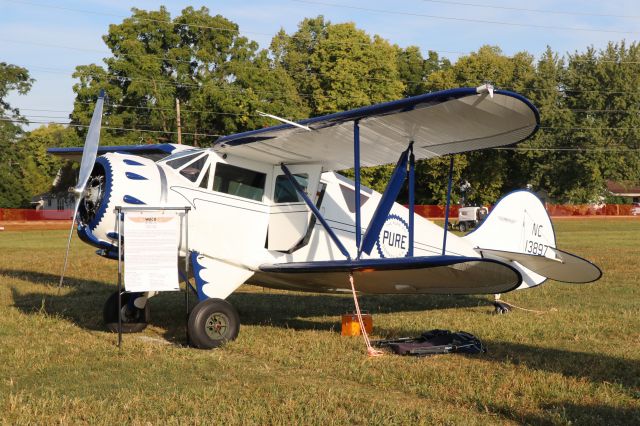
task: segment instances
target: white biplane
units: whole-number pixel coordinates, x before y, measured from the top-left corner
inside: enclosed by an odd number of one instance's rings
[[[534,135],[539,125],[539,113],[522,95],[485,85],[478,88],[461,88],[437,92],[310,119],[222,137],[206,150],[173,144],[97,147],[103,96],[99,98],[84,148],[52,148],[48,152],[69,159],[83,159],[77,188],[78,232],[82,240],[99,248],[99,255],[118,259],[115,206],[190,206],[188,253],[181,237],[180,255],[189,259],[199,302],[190,313],[188,325],[189,339],[198,348],[212,348],[237,337],[240,324],[238,313],[225,299],[245,282],[272,288],[317,292],[350,292],[349,273],[354,278],[359,292],[379,294],[497,294],[541,285],[547,278],[581,284],[599,279],[602,273],[594,264],[557,248],[553,226],[541,201],[529,191],[517,191],[502,198],[481,226],[462,238],[414,213],[414,160],[516,144]],[[146,325],[149,293],[126,294],[121,316],[124,331],[138,331]],[[395,163],[396,167],[383,195],[360,185],[360,168]],[[394,202],[408,179],[409,208]],[[112,297],[105,307],[105,319],[117,318],[118,312]],[[333,171],[354,168],[354,182]]]

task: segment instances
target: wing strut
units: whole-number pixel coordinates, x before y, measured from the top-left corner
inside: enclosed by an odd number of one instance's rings
[[[359,252],[370,254],[387,217],[402,187],[407,175],[407,165],[409,153],[413,151],[413,141],[406,150],[402,152],[388,184],[374,213],[369,226],[364,236]],[[410,236],[413,230],[410,229]]]
[[[361,204],[360,193],[361,189],[360,170],[360,141],[359,120],[354,120],[354,164],[355,206],[355,227],[356,243],[357,259],[360,259],[361,252],[360,251],[360,247],[362,238],[361,219]]]
[[[294,177],[284,163],[281,163],[281,168],[294,187],[296,191],[305,202],[310,209],[323,226],[333,241],[344,256],[349,260],[351,260],[349,253],[328,224],[318,209],[310,199]]]
[[[445,217],[444,229],[443,240],[442,255],[445,255],[446,249],[447,236],[449,223],[450,206],[452,185],[453,170],[454,162],[454,158],[452,154],[450,157],[450,164],[448,180],[447,196],[446,200]]]
[[[415,202],[415,157],[413,151],[413,141],[409,147],[410,151],[409,160],[409,175],[408,186],[409,198],[409,245],[408,250],[407,257],[413,257],[414,253],[414,224]]]

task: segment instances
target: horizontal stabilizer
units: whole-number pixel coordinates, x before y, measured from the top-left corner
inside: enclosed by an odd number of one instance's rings
[[[347,277],[347,273],[353,273],[358,290],[366,293],[389,294],[401,293],[406,294],[422,293],[431,294],[492,294],[510,291],[518,287],[522,281],[521,275],[514,267],[499,261],[479,258],[458,256],[429,256],[421,257],[305,262],[285,263],[261,265],[252,280],[269,286],[322,292],[329,291],[348,290],[350,286]]]
[[[516,262],[528,269],[542,276],[559,281],[569,283],[588,283],[598,280],[602,274],[601,270],[595,265],[588,261],[572,254],[563,251],[556,248],[549,248],[551,257],[545,256],[490,249],[479,248],[475,249],[485,257],[498,260],[503,259]]]

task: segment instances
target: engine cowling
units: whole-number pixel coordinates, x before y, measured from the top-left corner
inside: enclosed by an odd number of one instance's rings
[[[79,207],[79,223],[78,232],[81,239],[86,242],[108,252],[117,247],[116,220],[115,207],[150,206],[158,206],[166,203],[167,193],[166,177],[163,170],[152,160],[138,156],[116,153],[109,153],[97,158]]]

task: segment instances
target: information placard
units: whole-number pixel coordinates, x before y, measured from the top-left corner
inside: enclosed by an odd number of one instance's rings
[[[164,291],[174,291],[179,290],[178,272],[178,249],[180,226],[180,215],[173,211],[137,211],[124,214],[124,278],[125,290],[129,292]]]

